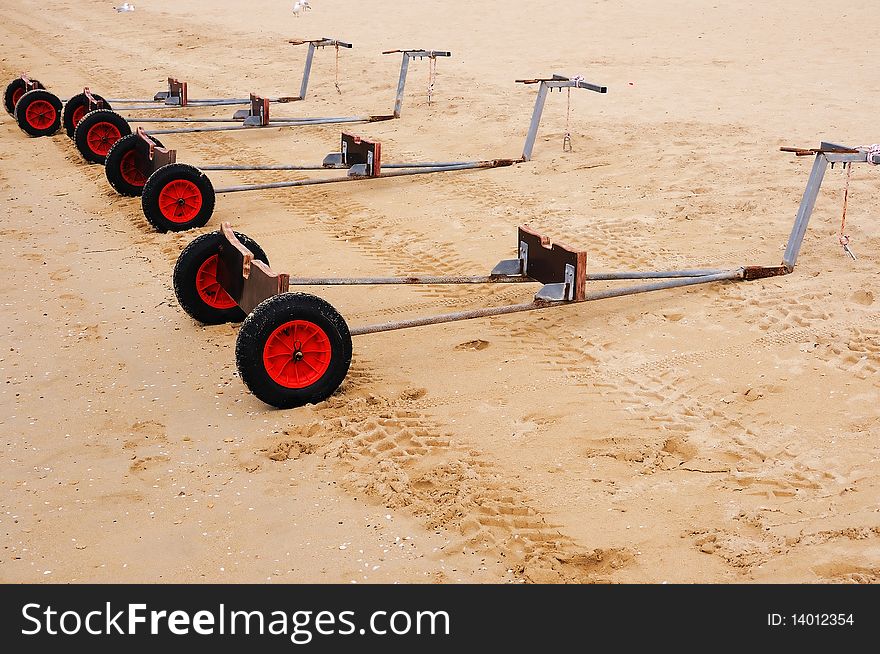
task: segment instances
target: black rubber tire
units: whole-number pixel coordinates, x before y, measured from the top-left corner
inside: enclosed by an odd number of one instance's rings
[[[15,107],[14,116],[20,128],[31,136],[38,137],[49,136],[58,131],[61,123],[62,104],[59,98],[45,89],[35,89],[22,95]],[[54,110],[55,114],[51,122],[46,127],[38,127],[31,124],[27,116],[27,109],[35,102],[48,102]]]
[[[9,114],[14,116],[15,104],[13,101],[14,94],[20,90],[24,90],[26,86],[24,80],[19,77],[11,81],[7,86],[4,93],[4,107]],[[32,79],[32,83],[36,85],[35,89],[43,89],[44,87],[41,83]]]
[[[121,137],[132,133],[129,123],[120,115],[111,110],[105,109],[100,109],[88,113],[81,120],[74,130],[74,143],[87,162],[98,164],[104,164],[107,152],[102,153],[93,149],[88,140],[89,132],[99,124],[108,124],[118,130]],[[112,147],[114,141],[108,145]]]
[[[159,232],[174,231],[182,231],[205,226],[213,213],[215,202],[215,194],[213,186],[209,178],[197,168],[188,164],[174,163],[160,168],[152,174],[145,184],[141,198],[144,215],[153,227]],[[185,181],[190,182],[196,186],[200,194],[201,205],[196,214],[188,219],[177,221],[171,220],[163,214],[159,204],[160,195],[167,186],[176,181]]]
[[[122,173],[122,167],[123,158],[134,148],[138,135],[133,133],[123,137],[112,146],[105,159],[105,174],[110,184],[119,194],[129,197],[138,197],[142,195],[144,187],[133,184],[126,180]],[[159,138],[151,137],[160,147],[164,147]]]
[[[88,106],[88,99],[84,93],[80,93],[70,98],[64,105],[62,117],[62,124],[68,136],[73,140],[76,126],[73,121],[74,114],[79,107]],[[95,99],[103,101],[104,109],[112,110],[112,106],[101,96],[96,94],[92,94]]]
[[[4,106],[6,110],[10,115],[14,115],[15,104],[13,101],[13,97],[16,92],[25,88],[25,82],[20,78],[16,78],[9,83],[6,88],[4,94]]]
[[[350,366],[352,351],[351,335],[344,319],[328,302],[316,296],[303,293],[284,293],[270,298],[259,304],[243,323],[236,340],[236,365],[241,378],[253,394],[262,401],[277,408],[291,408],[322,401],[331,396],[343,382]],[[263,351],[269,337],[279,327],[290,320],[302,320],[310,322],[322,329],[329,339],[331,355],[329,366],[320,378],[309,386],[296,389],[283,386],[274,381],[266,370],[263,358]]]
[[[173,285],[176,296],[182,309],[198,322],[210,325],[242,322],[245,318],[245,313],[238,305],[227,309],[218,309],[205,302],[197,289],[197,274],[203,264],[218,253],[220,245],[227,242],[221,231],[216,231],[197,237],[182,250],[175,265],[173,273]],[[269,265],[268,257],[257,243],[245,235],[235,231],[236,238],[249,249],[256,259]]]

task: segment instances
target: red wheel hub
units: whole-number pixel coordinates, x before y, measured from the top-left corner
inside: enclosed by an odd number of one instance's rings
[[[49,102],[45,100],[35,100],[29,104],[25,112],[25,117],[29,125],[39,130],[47,129],[54,123],[57,117],[57,112],[54,106]]]
[[[136,165],[136,154],[134,148],[124,154],[120,162],[120,173],[123,179],[129,184],[136,187],[143,187],[148,179]]]
[[[19,100],[25,92],[24,88],[18,88],[13,91],[12,96],[12,104],[14,109],[17,104]]]
[[[76,107],[72,115],[72,120],[73,128],[77,126],[87,112],[85,105],[81,105]]]
[[[196,287],[200,298],[208,305],[213,308],[222,310],[229,309],[236,306],[236,303],[221,286],[217,279],[217,271],[218,255],[215,254],[206,260],[199,268],[196,275]]]
[[[188,180],[179,179],[170,182],[160,191],[158,200],[159,208],[165,218],[176,223],[187,223],[194,219],[198,214],[202,206],[202,193],[196,184]]]
[[[297,389],[305,388],[317,382],[326,372],[329,367],[332,355],[332,347],[326,333],[317,325],[311,322],[302,320],[295,320],[283,324],[274,330],[267,340],[263,352],[263,361],[265,369],[272,380],[283,387]]]
[[[121,137],[121,132],[116,126],[108,122],[98,122],[90,128],[86,136],[86,141],[92,152],[99,156],[106,156],[110,149]]]

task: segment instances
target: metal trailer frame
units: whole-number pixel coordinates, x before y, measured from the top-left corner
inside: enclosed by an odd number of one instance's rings
[[[175,109],[189,107],[246,105],[250,103],[250,98],[188,98],[188,83],[169,76],[167,90],[156,92],[152,98],[101,98],[104,102],[131,105],[141,104],[147,106],[126,106],[115,109],[115,111],[152,110],[168,108]],[[292,45],[309,45],[306,57],[298,95],[270,97],[269,101],[275,103],[287,103],[304,100],[306,98],[315,51],[319,48],[330,47],[353,48],[352,44],[335,39],[323,37],[319,39],[292,39],[287,42]],[[31,80],[23,73],[20,77],[27,82],[38,84],[34,88],[46,88],[36,80]],[[71,98],[59,98],[65,104]],[[105,108],[102,106],[93,106],[90,110]]]
[[[44,92],[38,97],[33,97],[27,102],[38,101],[40,111],[31,111],[32,116],[16,117],[21,129],[33,136],[47,136],[53,134],[62,126],[75,141],[75,128],[86,115],[94,111],[102,110],[106,112],[107,122],[100,118],[101,127],[108,135],[117,133],[126,134],[132,131],[120,112],[145,110],[200,108],[252,104],[252,98],[213,98],[189,99],[187,82],[168,77],[168,90],[157,92],[152,99],[114,98],[104,98],[85,87],[83,92],[63,101],[55,95],[47,91],[41,83],[23,75],[11,82],[7,89],[11,89],[20,79],[27,91],[39,89]],[[350,43],[324,37],[320,39],[287,41],[294,45],[309,44],[298,95],[266,98],[267,102],[287,103],[304,100],[306,96],[315,52],[318,48],[336,47],[352,48]],[[107,152],[86,152],[88,140],[83,136],[76,144],[88,161],[99,162]],[[231,122],[226,119],[206,118],[207,122],[216,120]],[[100,140],[102,149],[110,146],[104,140]],[[192,117],[182,120],[197,120]]]
[[[383,54],[402,53],[402,60],[393,110],[391,114],[327,117],[270,117],[270,103],[278,101],[252,94],[249,99],[238,103],[251,105],[248,109],[235,112],[231,118],[203,118],[183,117],[159,118],[139,117],[126,119],[130,123],[170,124],[175,123],[189,124],[196,123],[231,123],[224,126],[202,126],[146,130],[147,135],[158,135],[226,131],[257,127],[273,127],[277,128],[316,125],[376,122],[400,118],[409,63],[411,59],[450,57],[451,52],[420,49],[416,50],[399,50],[383,52]],[[344,48],[352,46],[340,43]]]
[[[518,83],[538,84],[538,92],[521,157],[517,159],[498,159],[470,161],[385,163],[381,161],[381,144],[352,135],[343,133],[341,152],[329,153],[320,164],[302,165],[243,165],[223,164],[181,168],[180,172],[189,177],[195,185],[200,186],[199,208],[211,206],[211,212],[203,212],[196,218],[179,221],[172,215],[159,208],[160,203],[153,195],[162,193],[162,189],[173,183],[176,179],[169,164],[176,164],[176,151],[162,148],[149,137],[157,132],[138,131],[136,162],[139,175],[147,179],[143,189],[142,206],[145,215],[152,225],[161,231],[177,231],[205,225],[213,210],[214,195],[219,194],[270,189],[290,188],[314,185],[454,171],[505,167],[529,161],[531,158],[548,91],[578,88],[603,94],[607,92],[607,87],[588,82],[579,77],[572,77],[556,74],[549,78],[517,80]],[[215,188],[203,172],[218,171],[314,171],[346,169],[346,175],[289,181],[239,185]],[[400,99],[405,79],[405,66],[401,71],[398,95]],[[181,212],[187,201],[181,196],[178,200]],[[192,171],[200,172],[200,177],[192,177]],[[410,51],[404,51],[404,63]],[[107,174],[109,179],[111,172],[108,164]]]
[[[361,116],[286,118],[270,118],[270,99],[251,94],[248,109],[236,111],[231,118],[211,117],[140,117],[126,119],[110,110],[89,114],[87,118],[83,118],[83,133],[74,137],[77,148],[86,160],[92,163],[103,163],[111,147],[120,139],[132,133],[131,123],[166,123],[201,124],[195,127],[179,127],[146,130],[146,134],[155,137],[160,135],[228,131],[256,128],[282,128],[321,125],[386,121],[399,118],[402,104],[409,59],[427,57],[433,60],[440,56],[447,57],[452,55],[447,51],[408,50],[403,53],[396,100],[393,114]]]
[[[549,240],[525,227],[518,228],[517,258],[500,261],[487,276],[419,276],[356,278],[302,278],[274,272],[241,243],[227,221],[223,223],[216,246],[216,283],[248,317],[239,335],[237,354],[240,374],[255,394],[268,403],[284,408],[322,400],[330,395],[345,377],[348,361],[333,389],[324,389],[317,395],[302,392],[266,391],[266,384],[254,382],[254,373],[242,370],[242,361],[254,361],[255,352],[243,352],[241,338],[249,323],[255,324],[266,319],[266,311],[271,308],[276,314],[280,303],[268,301],[281,296],[290,299],[286,320],[297,320],[296,313],[304,298],[320,299],[310,295],[288,293],[291,287],[394,284],[483,284],[536,282],[542,284],[531,302],[498,306],[356,327],[344,332],[353,336],[558,307],[609,298],[721,281],[749,281],[793,273],[809,220],[828,164],[880,163],[880,153],[877,149],[853,148],[822,142],[818,149],[781,148],[799,155],[816,155],[788,241],[781,265],[637,272],[587,272],[586,253]],[[587,292],[587,281],[650,280],[645,283]],[[301,347],[290,355],[295,363],[304,357]],[[351,351],[341,353],[350,361]]]

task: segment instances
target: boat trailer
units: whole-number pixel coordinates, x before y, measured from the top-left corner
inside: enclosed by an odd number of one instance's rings
[[[237,111],[230,117],[135,117],[126,119],[109,108],[90,113],[83,119],[79,135],[75,134],[74,138],[77,148],[85,159],[92,163],[104,163],[111,147],[121,138],[132,133],[131,123],[171,124],[177,123],[195,126],[146,130],[147,134],[155,137],[161,135],[245,130],[256,128],[286,128],[333,124],[364,123],[390,120],[400,118],[409,61],[415,58],[428,58],[433,62],[438,57],[450,57],[451,53],[444,51],[422,50],[401,51],[402,59],[394,108],[392,114],[327,117],[270,117],[271,99],[252,94],[247,102],[249,108]],[[341,47],[352,47],[348,44],[335,42]],[[93,139],[93,134],[102,137]]]
[[[238,165],[232,164],[193,166],[176,162],[176,151],[162,148],[148,132],[138,131],[125,142],[125,152],[113,150],[108,156],[105,171],[112,186],[125,195],[141,195],[143,213],[157,231],[180,231],[204,226],[212,216],[216,194],[297,187],[454,171],[504,167],[530,161],[548,91],[579,88],[601,93],[607,93],[607,87],[590,83],[579,77],[555,75],[550,78],[516,81],[528,84],[539,84],[539,89],[522,155],[519,159],[497,159],[470,161],[386,163],[382,161],[381,143],[345,133],[341,137],[340,151],[328,154],[320,164],[302,165],[267,164],[263,165]],[[323,171],[344,170],[342,175],[287,181],[240,185],[215,188],[205,172],[223,171]]]
[[[74,140],[76,127],[88,113],[99,110],[114,111],[119,120],[109,119],[107,127],[99,127],[94,134],[96,143],[99,132],[106,132],[105,137],[113,136],[113,131],[121,129],[119,112],[148,110],[230,106],[250,104],[250,98],[189,98],[187,82],[169,77],[167,81],[167,90],[159,91],[151,98],[105,98],[86,87],[82,92],[64,101],[49,91],[37,80],[32,80],[23,74],[8,84],[4,98],[4,105],[8,113],[15,117],[21,129],[32,136],[46,136],[54,134],[62,125],[70,138]],[[305,99],[315,52],[318,48],[335,47],[337,52],[337,68],[339,47],[352,48],[351,43],[325,38],[309,40],[288,40],[291,45],[308,45],[299,94],[266,98],[273,103],[289,103]],[[20,110],[16,111],[18,101],[25,100]],[[39,89],[40,94],[24,95]]]
[[[815,155],[814,163],[791,231],[781,265],[658,271],[612,272],[588,272],[586,252],[553,242],[528,228],[518,228],[516,258],[499,262],[487,276],[420,276],[365,278],[304,278],[273,272],[263,251],[252,240],[235,233],[227,222],[219,231],[199,236],[182,251],[173,273],[175,293],[183,310],[205,325],[244,320],[236,341],[236,366],[243,381],[258,399],[281,409],[322,401],[336,391],[346,376],[352,356],[352,337],[382,332],[501,315],[563,307],[567,305],[686,286],[727,281],[751,281],[792,273],[828,164],[880,163],[880,146],[853,148],[823,142],[818,149],[782,148],[800,155]],[[394,284],[497,284],[501,283],[535,283],[542,284],[531,301],[350,328],[340,313],[328,303],[315,295],[289,291],[294,287]],[[588,282],[614,282],[632,280],[640,283],[588,291]]]

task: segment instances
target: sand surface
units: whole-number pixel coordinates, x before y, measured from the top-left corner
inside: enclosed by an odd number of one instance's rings
[[[0,286],[2,293],[0,368],[0,582],[112,582],[876,582],[880,576],[880,381],[878,169],[861,165],[852,173],[847,224],[856,261],[846,258],[837,242],[845,179],[839,167],[829,172],[793,276],[675,290],[551,310],[355,338],[352,371],[338,394],[318,406],[278,412],[253,397],[235,375],[235,326],[201,327],[179,309],[170,282],[175,257],[197,233],[157,234],[143,218],[139,201],[114,194],[100,166],[86,165],[66,135],[28,139],[5,113],[0,120]],[[353,132],[382,141],[386,161],[518,157],[536,91],[513,80],[566,72],[609,87],[607,96],[581,91],[570,94],[572,152],[563,152],[567,94],[550,95],[532,162],[505,169],[222,196],[205,233],[226,220],[261,243],[275,268],[299,275],[483,274],[514,253],[519,223],[588,251],[591,271],[779,264],[812,160],[778,152],[780,145],[815,147],[822,140],[858,145],[879,142],[876,101],[880,88],[875,49],[880,7],[876,2],[549,1],[321,2],[298,19],[287,2],[263,2],[257,9],[232,0],[141,0],[133,13],[117,14],[111,1],[2,1],[0,72],[6,81],[25,70],[65,98],[87,85],[105,96],[151,96],[170,74],[189,81],[191,96],[296,93],[305,50],[286,39],[332,37],[355,43],[339,53],[339,90],[333,49],[317,53],[308,100],[278,107],[275,114],[313,116],[389,112],[400,59],[379,52],[397,48],[450,49],[454,57],[439,61],[432,104],[427,102],[428,62],[413,63],[402,120],[350,127]],[[534,286],[318,289],[354,325],[531,299]],[[185,163],[314,163],[338,148],[339,126],[165,137]],[[213,173],[214,184],[291,176]]]

